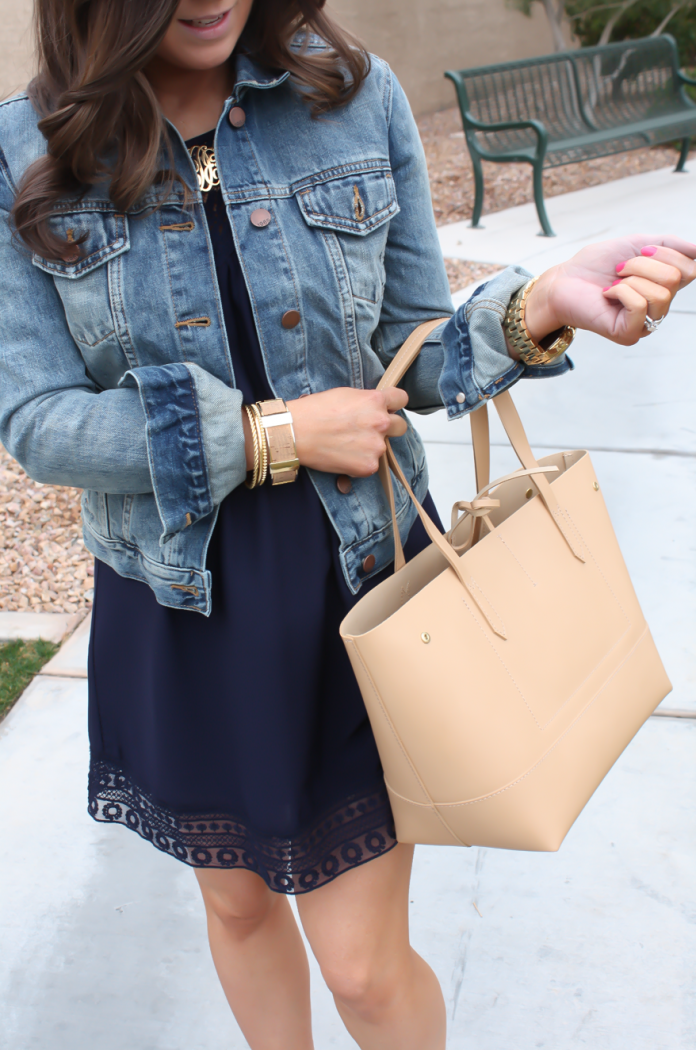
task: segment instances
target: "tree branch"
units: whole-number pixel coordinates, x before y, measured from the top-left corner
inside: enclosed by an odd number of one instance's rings
[[[617,23],[625,11],[638,0],[624,0],[619,10],[609,19],[604,28],[598,42],[601,45],[607,44],[609,41],[614,28]]]

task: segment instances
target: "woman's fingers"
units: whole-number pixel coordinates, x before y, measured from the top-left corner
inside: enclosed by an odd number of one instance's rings
[[[639,237],[635,239],[631,238],[642,253],[646,253],[646,249],[661,248],[674,251],[678,254],[692,261],[696,259],[696,244],[674,236],[659,236],[650,238],[645,236]]]
[[[662,285],[641,277],[628,277],[621,283],[626,284],[639,294],[647,302],[647,313],[650,318],[658,320],[666,316],[670,308],[673,296],[668,289]]]
[[[669,290],[670,298],[674,296],[681,286],[682,280],[682,271],[674,265],[649,257],[637,256],[616,267],[618,277],[624,278],[632,276],[644,278]]]
[[[691,260],[673,250],[665,248],[657,248],[649,254],[638,256],[617,265],[616,269],[621,281],[611,286],[612,290],[627,284],[644,302],[646,315],[655,320],[661,319],[668,313],[672,300],[684,282],[684,273],[690,267],[696,268]],[[638,302],[629,296],[628,301],[634,305],[634,317],[626,319],[630,329],[637,323]],[[670,256],[672,261],[666,261],[656,258],[658,252]],[[605,290],[606,298],[616,298],[610,294]],[[680,266],[674,265],[674,261],[680,261]]]
[[[385,407],[388,412],[394,412],[406,408],[408,401],[408,394],[402,389],[394,387],[387,387],[382,392]]]
[[[641,248],[641,256],[673,267],[679,271],[681,276],[680,286],[684,287],[696,278],[696,261],[690,256],[672,247],[650,245]]]
[[[389,427],[386,432],[386,437],[399,437],[404,435],[407,430],[407,422],[400,416],[392,414]]]
[[[646,334],[644,324],[649,307],[649,302],[646,296],[642,295],[631,283],[638,278],[632,278],[620,282],[604,290],[604,294],[607,299],[619,302],[624,309],[617,314],[615,321],[614,331],[606,334],[615,341],[629,345],[635,343],[642,335]],[[655,289],[660,286],[650,286]]]

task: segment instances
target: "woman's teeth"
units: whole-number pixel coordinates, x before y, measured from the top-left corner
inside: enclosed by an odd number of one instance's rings
[[[221,21],[224,17],[224,13],[210,18],[194,19],[185,20],[187,24],[191,25],[197,28],[207,28]]]

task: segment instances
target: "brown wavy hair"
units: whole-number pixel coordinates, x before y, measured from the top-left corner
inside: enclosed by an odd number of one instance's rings
[[[143,70],[156,52],[179,5],[179,0],[35,0],[35,26],[40,70],[28,90],[40,118],[38,125],[47,142],[47,153],[29,167],[18,190],[13,209],[15,231],[29,249],[49,258],[65,258],[67,245],[50,230],[47,222],[61,197],[82,192],[99,183],[108,183],[110,198],[119,210],[127,212],[154,183],[164,184],[163,200],[175,176],[159,169],[163,143],[171,158],[171,148],[157,99]],[[288,70],[315,116],[346,103],[355,96],[370,68],[365,50],[323,11],[325,0],[255,0],[238,48],[268,70]],[[321,53],[289,47],[300,30],[318,35],[330,46]]]

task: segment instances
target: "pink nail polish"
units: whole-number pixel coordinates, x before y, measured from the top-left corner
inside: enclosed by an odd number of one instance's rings
[[[619,279],[613,281],[611,287],[612,287],[618,284],[620,284],[623,282]]]
[[[657,252],[658,248],[655,246],[647,246],[642,248],[641,253],[644,256],[653,256]]]
[[[621,271],[626,265],[626,261],[625,261],[618,263],[615,268],[617,273]]]
[[[602,289],[604,293],[605,292],[612,286],[610,285],[605,287]]]

